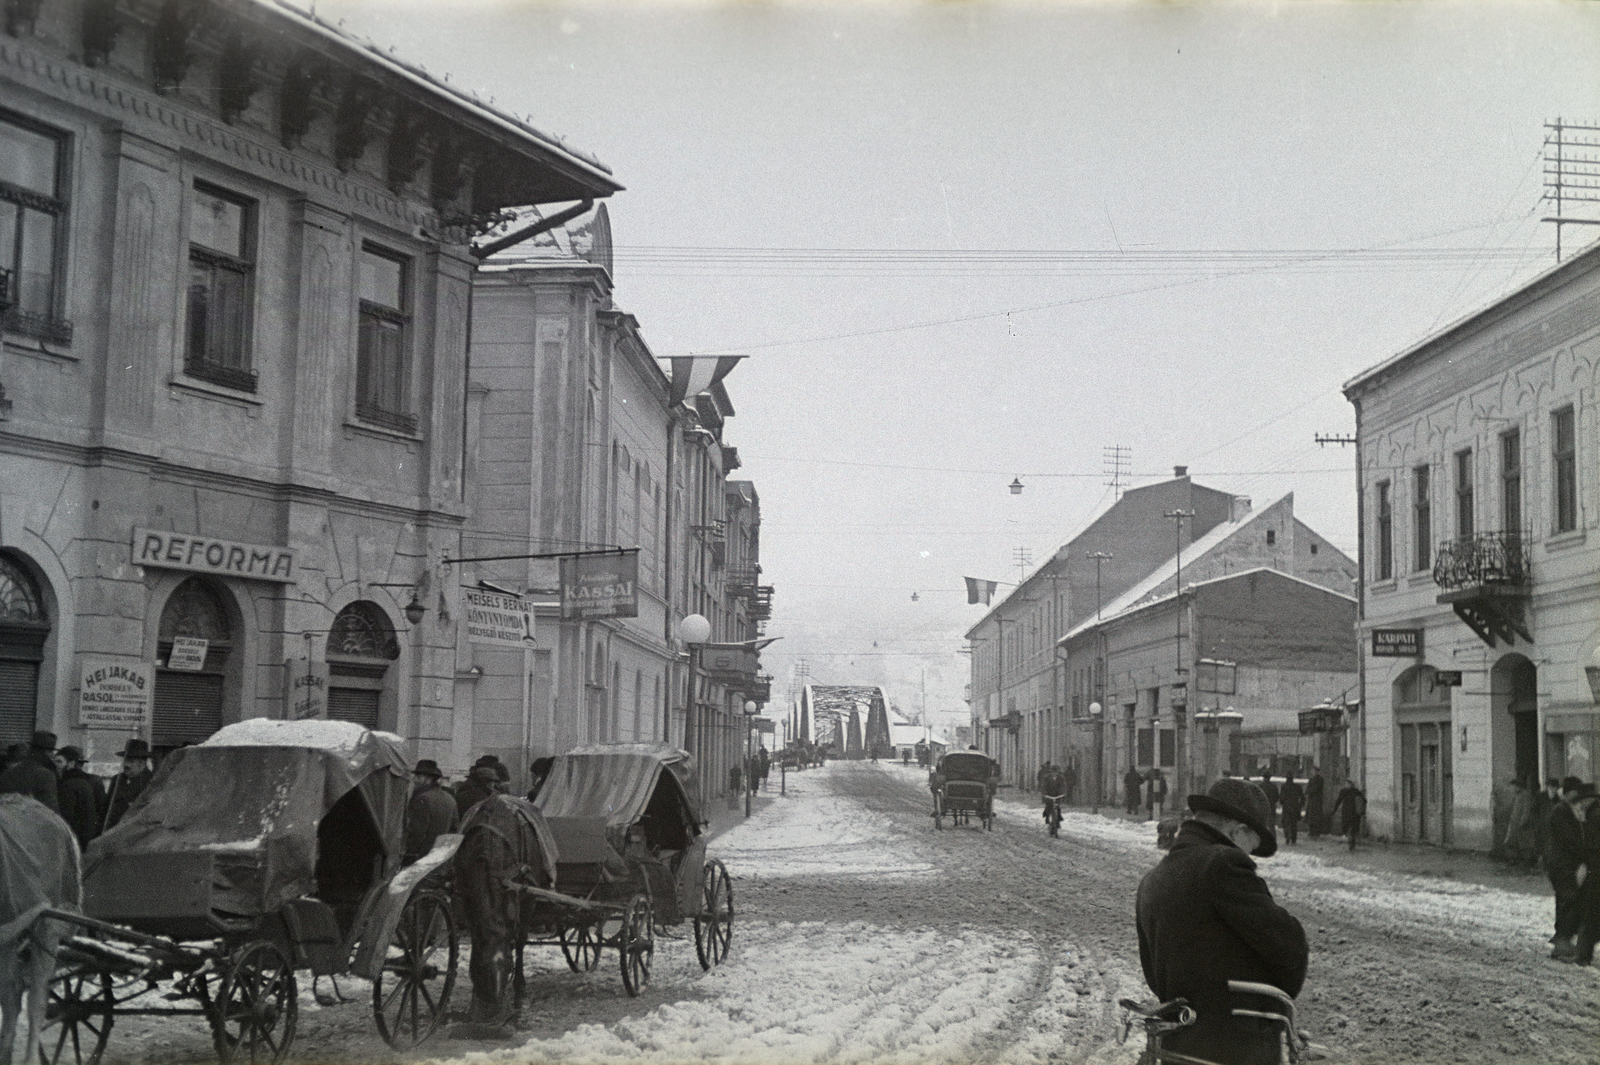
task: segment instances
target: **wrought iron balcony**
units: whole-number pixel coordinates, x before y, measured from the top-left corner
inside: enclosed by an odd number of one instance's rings
[[[1483,532],[1470,537],[1444,542],[1439,545],[1432,573],[1435,583],[1442,589],[1450,591],[1484,585],[1523,586],[1530,583],[1530,553],[1527,536],[1520,532]]]

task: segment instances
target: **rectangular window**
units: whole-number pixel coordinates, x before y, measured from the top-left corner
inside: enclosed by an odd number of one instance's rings
[[[1500,437],[1502,504],[1502,532],[1514,535],[1520,534],[1522,527],[1522,480],[1519,430],[1511,430]]]
[[[1176,753],[1175,730],[1163,728],[1159,732],[1159,767],[1164,768],[1174,768],[1176,764]]]
[[[1474,510],[1473,455],[1471,449],[1463,449],[1455,454],[1455,476],[1456,520],[1457,536],[1461,539],[1470,539],[1474,534]]]
[[[63,180],[64,136],[0,117],[0,316],[6,330],[60,343],[71,342],[71,324],[61,319],[62,291],[60,246],[63,240],[66,205],[62,197]]]
[[[1430,469],[1426,464],[1413,468],[1413,495],[1414,571],[1425,571],[1431,569],[1431,528]]]
[[[185,364],[186,374],[245,391],[255,392],[257,384],[250,353],[250,309],[253,273],[253,233],[255,210],[252,202],[196,181],[190,215],[190,277]]]
[[[1375,556],[1377,569],[1376,580],[1388,580],[1394,576],[1393,553],[1393,520],[1391,483],[1386,481],[1376,483],[1376,533]]]
[[[409,262],[402,257],[367,244],[359,256],[359,327],[357,377],[357,417],[364,422],[407,433],[416,433],[417,417],[410,411],[409,392]]]
[[[1136,764],[1147,766],[1153,765],[1155,758],[1155,730],[1150,728],[1142,728],[1137,730],[1137,749]]]
[[[1568,407],[1552,415],[1552,468],[1555,510],[1555,533],[1573,531],[1577,526],[1577,503],[1575,425],[1573,408]]]

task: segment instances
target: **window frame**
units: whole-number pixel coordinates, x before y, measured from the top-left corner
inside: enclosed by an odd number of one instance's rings
[[[1392,482],[1386,479],[1376,482],[1375,516],[1377,545],[1376,556],[1377,580],[1384,581],[1394,579],[1393,507]]]
[[[42,313],[20,309],[16,304],[19,280],[16,275],[19,257],[17,244],[10,252],[0,252],[0,270],[6,277],[6,306],[0,313],[0,333],[12,333],[38,340],[65,345],[71,344],[74,327],[64,314],[68,289],[66,273],[70,204],[67,194],[73,138],[70,132],[42,123],[8,110],[0,110],[0,122],[52,140],[56,147],[53,181],[54,195],[48,195],[0,181],[0,210],[13,206],[18,218],[15,239],[20,245],[26,229],[20,222],[24,211],[30,210],[51,216],[50,289],[47,312]]]
[[[413,315],[411,310],[415,289],[415,257],[375,241],[363,240],[357,252],[356,270],[357,326],[356,349],[355,418],[362,423],[411,436],[417,435],[419,420],[414,410],[388,409],[381,394],[387,389],[373,379],[374,370],[393,370],[394,383],[392,390],[397,400],[396,406],[413,407]],[[363,256],[371,255],[397,264],[400,269],[400,301],[404,306],[395,308],[367,299],[363,296],[360,275]],[[394,348],[396,367],[372,366],[372,360],[382,353],[368,353],[369,322],[374,331],[392,325],[399,336]]]
[[[1471,539],[1475,534],[1475,504],[1473,448],[1465,448],[1455,452],[1453,459],[1455,486],[1456,533],[1459,540]]]
[[[202,178],[194,178],[190,181],[187,213],[189,258],[191,283],[185,305],[183,371],[186,376],[250,393],[258,391],[259,373],[254,369],[253,348],[254,307],[256,294],[256,267],[259,244],[260,203],[256,199]],[[240,301],[239,348],[236,362],[211,357],[211,350],[196,356],[192,348],[194,303],[192,277],[197,261],[211,271],[224,270],[240,276],[243,293]],[[241,248],[246,254],[242,258],[194,242],[193,219],[196,205],[195,192],[233,204],[241,209]]]
[[[1571,404],[1551,412],[1552,533],[1559,534],[1576,531],[1578,522],[1578,507],[1576,457],[1577,452],[1575,407]]]
[[[1431,571],[1432,557],[1431,466],[1425,462],[1412,468],[1413,548],[1413,572]]]
[[[1522,531],[1524,503],[1523,496],[1522,456],[1520,427],[1508,430],[1500,435],[1501,493],[1501,509],[1502,533],[1520,536]]]

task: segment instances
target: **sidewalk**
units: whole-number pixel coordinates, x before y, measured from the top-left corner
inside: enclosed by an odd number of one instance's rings
[[[745,820],[745,803],[741,792],[736,801],[736,805],[730,806],[729,798],[725,795],[709,799],[702,811],[709,821],[705,836],[708,843]],[[754,818],[779,795],[779,784],[774,777],[769,781],[768,790],[755,792],[751,797],[750,816]]]

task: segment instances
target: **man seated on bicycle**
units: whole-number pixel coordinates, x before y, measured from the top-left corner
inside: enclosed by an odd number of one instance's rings
[[[1260,1003],[1236,1001],[1227,989],[1230,979],[1270,984],[1295,997],[1302,988],[1308,965],[1308,943],[1300,922],[1275,902],[1249,855],[1269,857],[1277,848],[1268,798],[1254,782],[1223,777],[1205,795],[1191,795],[1187,800],[1193,816],[1184,821],[1167,856],[1141,880],[1137,895],[1136,916],[1141,963],[1148,984],[1162,1002],[1184,997],[1199,1015],[1195,1025],[1166,1035],[1163,1048],[1224,1065],[1275,1065],[1279,1060],[1279,1027],[1264,1019],[1232,1016],[1233,1007],[1263,1008]]]
[[[1065,794],[1065,779],[1060,769],[1051,762],[1046,762],[1039,774],[1037,782],[1043,803],[1043,816],[1047,822],[1050,818],[1052,808],[1058,806],[1060,798]]]

